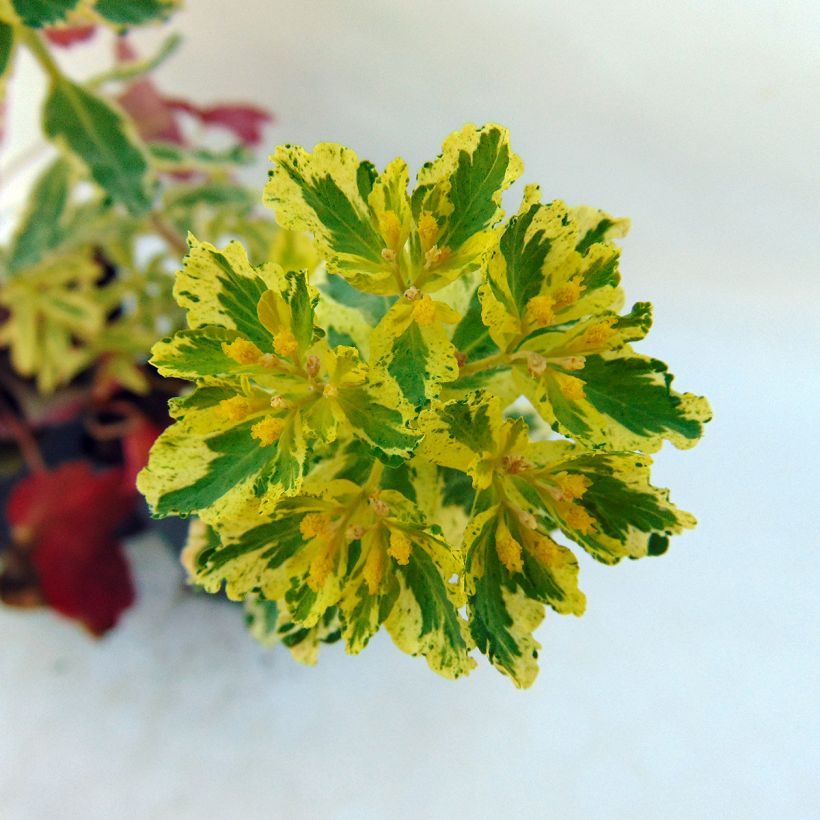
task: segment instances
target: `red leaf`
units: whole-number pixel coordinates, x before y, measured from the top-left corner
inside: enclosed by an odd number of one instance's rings
[[[101,635],[116,623],[120,615],[134,601],[134,588],[123,552],[115,537],[116,530],[133,509],[134,491],[124,485],[125,469],[112,469],[95,473],[85,461],[67,462],[52,471],[31,474],[16,485],[7,503],[7,516],[12,528],[18,554],[30,554],[45,603],[62,614],[81,622],[95,635]]]
[[[135,592],[128,565],[121,545],[113,540],[103,544],[95,542],[96,552],[85,561],[78,558],[88,547],[82,533],[65,531],[61,534],[51,533],[39,543],[33,559],[39,578],[41,591],[48,605],[60,614],[81,622],[94,636],[100,636],[116,625],[122,612],[134,604]]]
[[[246,145],[256,145],[261,141],[262,133],[262,126],[273,119],[269,113],[256,107],[248,105],[223,105],[208,107],[199,107],[182,99],[166,99],[167,105],[176,110],[185,112],[197,118],[206,125],[214,125],[226,128],[233,132],[236,137]]]
[[[159,93],[152,81],[145,79],[140,79],[131,84],[117,100],[134,121],[141,137],[148,142],[155,141],[163,141],[181,145],[185,144],[185,138],[172,110]]]
[[[96,28],[93,24],[88,26],[84,26],[61,28],[46,28],[44,33],[46,37],[51,43],[60,47],[71,47],[77,43],[89,40],[94,35]]]

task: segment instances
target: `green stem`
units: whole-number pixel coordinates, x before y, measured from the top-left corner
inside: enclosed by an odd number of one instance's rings
[[[152,71],[161,64],[176,51],[182,41],[182,37],[177,34],[171,34],[161,45],[156,55],[148,59],[129,62],[115,67],[99,74],[87,80],[85,86],[91,89],[97,89],[102,85],[109,82],[120,82],[142,76]]]
[[[373,464],[369,475],[363,489],[368,494],[372,492],[377,488],[384,470],[384,465],[380,460],[376,459]]]
[[[166,242],[171,248],[182,256],[186,256],[189,250],[187,243],[167,221],[158,213],[155,212],[151,214],[151,223],[156,231]]]
[[[508,363],[508,353],[500,352],[490,356],[465,365],[460,372],[460,378],[472,375],[479,372],[501,365]]]
[[[17,36],[25,45],[43,70],[53,82],[58,82],[64,77],[63,73],[49,51],[47,47],[39,35],[34,31],[26,27],[20,26],[17,30]]]

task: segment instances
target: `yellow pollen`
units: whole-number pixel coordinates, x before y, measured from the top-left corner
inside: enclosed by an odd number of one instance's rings
[[[591,484],[590,479],[585,476],[578,474],[571,474],[562,472],[555,475],[554,479],[561,491],[563,498],[568,501],[571,501],[582,497]]]
[[[411,551],[411,542],[407,535],[401,531],[397,530],[392,530],[390,534],[390,544],[388,552],[400,565],[408,565]]]
[[[436,304],[432,298],[425,296],[414,305],[413,312],[413,318],[418,325],[423,326],[429,326],[433,325],[436,319]]]
[[[559,555],[559,550],[558,546],[552,539],[545,537],[537,537],[529,548],[536,559],[543,565],[550,565],[556,562]]]
[[[426,211],[421,213],[418,224],[418,231],[423,250],[427,251],[434,246],[438,237],[439,228],[436,220],[431,213]]]
[[[331,384],[326,384],[323,389],[323,396],[330,398],[334,397],[338,395],[338,389],[335,385]]]
[[[556,374],[556,378],[561,392],[565,398],[572,400],[581,400],[585,397],[584,384],[581,379],[563,374]]]
[[[581,506],[572,502],[568,502],[559,505],[559,512],[571,528],[583,534],[588,534],[594,530],[594,520],[590,514]]]
[[[593,326],[586,330],[581,339],[582,345],[595,348],[604,346],[614,334],[611,324],[616,320],[612,319],[604,323],[600,323]]]
[[[395,251],[398,247],[401,235],[401,224],[397,215],[394,211],[389,210],[379,215],[379,225],[381,233],[387,247]]]
[[[521,572],[523,568],[523,563],[521,555],[521,546],[511,535],[502,535],[496,539],[496,550],[499,559],[506,568],[511,573]]]
[[[544,327],[555,323],[555,317],[553,311],[553,301],[548,295],[539,295],[530,299],[526,306],[525,316],[528,322]]]
[[[259,441],[259,446],[269,446],[280,438],[285,426],[285,420],[275,417],[266,417],[251,427],[251,436]]]
[[[314,556],[310,563],[309,574],[307,580],[307,584],[314,592],[318,592],[324,584],[333,569],[333,556],[334,550],[333,543],[330,542]]]
[[[220,418],[229,421],[239,421],[243,419],[253,411],[253,407],[247,398],[238,395],[221,401],[214,410],[215,414]]]
[[[307,539],[326,533],[329,530],[331,523],[329,516],[323,513],[313,512],[304,516],[299,525],[302,536]]]
[[[374,595],[378,592],[381,581],[384,575],[384,553],[380,547],[374,547],[369,552],[363,568],[363,578],[367,585],[369,594]]]
[[[263,355],[259,348],[252,342],[241,338],[237,338],[229,344],[222,342],[222,349],[224,353],[239,364],[254,364],[258,362]]]
[[[553,292],[553,307],[556,309],[561,309],[577,301],[581,294],[581,287],[576,281],[570,281],[559,287]]]
[[[298,344],[292,332],[288,329],[284,329],[279,333],[274,336],[274,350],[279,356],[286,357],[290,356],[298,349]]]

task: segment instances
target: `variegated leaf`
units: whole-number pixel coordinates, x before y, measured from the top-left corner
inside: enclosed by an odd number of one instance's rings
[[[545,357],[536,359],[530,356],[514,367],[514,375],[520,388],[547,422],[560,432],[595,448],[655,452],[666,439],[679,448],[693,447],[701,437],[704,425],[712,416],[707,400],[689,393],[679,394],[671,389],[672,376],[663,362],[633,353],[627,345],[618,352],[566,357],[545,364]],[[618,321],[608,329],[618,330]]]
[[[461,318],[449,306],[428,296],[419,294],[412,301],[404,297],[396,302],[375,328],[370,339],[370,353],[374,372],[396,381],[405,400],[415,407],[421,407],[439,395],[442,384],[454,380],[458,375],[458,364],[453,346],[446,329],[446,324],[453,324]]]

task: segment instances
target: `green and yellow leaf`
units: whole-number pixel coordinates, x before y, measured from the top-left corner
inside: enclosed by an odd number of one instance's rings
[[[417,186],[412,196],[412,212],[418,228],[417,241],[412,244],[412,255],[420,273],[411,281],[416,287],[432,291],[444,286],[462,273],[479,267],[484,255],[495,245],[495,237],[491,229],[502,219],[501,194],[524,171],[520,158],[510,150],[508,130],[498,125],[489,124],[482,127],[468,125],[448,137],[438,158],[422,166],[417,177]]]
[[[437,397],[443,384],[458,377],[458,362],[445,325],[457,323],[460,318],[450,307],[425,295],[417,294],[412,301],[404,296],[393,305],[374,330],[370,339],[370,353],[374,372],[396,382],[405,400],[414,407],[421,407]]]
[[[638,450],[654,453],[666,439],[680,449],[696,445],[703,432],[703,426],[712,416],[707,400],[689,393],[679,394],[671,389],[672,376],[663,362],[634,353],[626,346],[619,352],[567,357],[551,361],[543,357],[525,359],[513,369],[516,382],[548,424],[560,432],[592,447],[614,450]]]
[[[308,628],[293,620],[289,613],[284,599],[269,601],[256,595],[249,595],[245,600],[245,615],[246,625],[251,635],[264,646],[270,648],[280,643],[288,649],[295,660],[306,665],[316,665],[321,644],[331,644],[337,642],[341,636],[338,614],[335,607],[330,607],[315,625]]]

